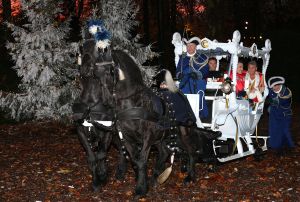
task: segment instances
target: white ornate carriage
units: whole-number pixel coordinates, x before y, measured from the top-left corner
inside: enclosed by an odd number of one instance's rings
[[[201,128],[209,128],[212,130],[222,132],[222,136],[213,142],[213,149],[220,162],[224,162],[256,153],[257,148],[261,148],[263,150],[267,150],[267,136],[257,136],[257,125],[263,112],[265,98],[268,94],[268,88],[265,88],[263,95],[263,101],[258,103],[253,107],[247,99],[237,99],[235,89],[237,79],[236,76],[238,60],[239,57],[248,57],[261,58],[263,62],[262,69],[263,81],[267,87],[265,77],[270,58],[271,44],[269,38],[265,42],[265,46],[260,51],[254,43],[251,47],[244,47],[242,42],[240,42],[241,36],[239,31],[235,31],[233,34],[233,38],[226,43],[221,43],[214,40],[212,41],[206,38],[201,39],[201,43],[197,46],[197,50],[204,54],[208,53],[216,57],[217,61],[217,71],[219,67],[219,61],[223,58],[230,56],[230,60],[228,72],[233,72],[232,83],[233,87],[233,91],[229,94],[222,93],[221,95],[217,93],[211,96],[201,96],[206,92],[198,92],[198,94],[188,94],[186,95],[197,118],[197,126]],[[201,122],[199,116],[199,104],[201,98],[211,102],[211,109],[210,111],[211,121],[205,122]],[[186,51],[186,46],[182,41],[180,33],[174,33],[172,43],[175,47],[175,64],[177,65],[180,55]],[[220,82],[207,81],[207,89],[213,89],[223,91],[226,86]]]

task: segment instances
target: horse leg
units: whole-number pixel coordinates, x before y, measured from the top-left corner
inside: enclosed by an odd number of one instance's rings
[[[88,156],[88,164],[90,171],[91,169],[92,175],[92,179],[93,183],[92,184],[94,191],[98,191],[99,186],[100,184],[97,175],[97,164],[96,157],[90,146],[90,145],[85,134],[85,130],[83,126],[77,126],[77,132],[79,139],[85,150]]]
[[[183,151],[181,155],[180,153],[180,158],[181,170],[182,174],[183,173],[187,172],[187,166],[188,162],[187,164],[188,158],[188,157],[187,153]]]
[[[213,143],[211,142],[209,142],[207,146],[207,150],[208,150],[207,152],[209,157],[207,158],[212,159],[212,162],[210,167],[209,165],[208,171],[211,172],[216,172],[218,168],[218,160],[213,150]]]
[[[124,155],[122,149],[122,144],[119,138],[120,137],[114,136],[113,139],[114,144],[119,152],[119,159],[117,168],[115,176],[117,180],[124,180],[126,171],[127,171],[127,160]]]
[[[112,136],[112,134],[108,132],[106,133],[102,132],[104,131],[99,131],[98,134],[101,138],[102,137],[99,143],[99,149],[96,155],[97,162],[97,173],[99,185],[98,186],[106,184],[107,180],[107,167],[106,162],[107,152],[111,142]]]
[[[195,152],[196,150],[193,143],[191,134],[188,134],[192,131],[187,128],[183,126],[180,126],[179,128],[180,130],[181,140],[188,154],[189,159],[187,168],[187,172],[188,174],[186,178],[185,176],[184,183],[187,183],[195,181],[195,167],[196,159]]]
[[[138,171],[137,185],[135,190],[135,194],[138,196],[143,196],[147,193],[148,189],[147,178],[147,161],[150,150],[150,146],[147,145],[145,148],[144,146],[140,153],[139,157],[136,162],[137,167]]]
[[[196,181],[195,180],[195,165],[196,161],[195,160],[195,156],[194,154],[189,152],[189,159],[187,171],[188,175],[185,177],[184,182],[186,184],[192,182]]]
[[[144,144],[140,152],[138,149],[134,149],[133,145],[127,144],[126,143],[126,147],[131,157],[133,164],[133,166],[136,166],[135,173],[136,171],[137,180],[137,184],[135,190],[135,194],[137,198],[138,198],[145,195],[146,194],[148,190],[147,181],[147,161],[150,150],[150,146],[146,143],[144,142]],[[148,141],[145,142],[149,142],[150,141]]]
[[[156,163],[154,168],[153,173],[151,180],[151,185],[154,186],[156,185],[157,181],[157,177],[162,173],[165,168],[165,163],[169,155],[169,152],[165,143],[164,142],[158,143],[160,144],[155,145],[158,151],[158,157],[156,161]]]

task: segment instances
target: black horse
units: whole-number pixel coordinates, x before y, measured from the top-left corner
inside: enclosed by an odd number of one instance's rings
[[[203,156],[208,153],[203,146],[212,139],[217,137],[221,134],[211,131],[199,129],[195,125],[183,126],[168,124],[174,120],[174,113],[172,117],[172,103],[168,102],[168,96],[163,96],[164,103],[158,102],[159,98],[153,91],[145,86],[143,82],[141,73],[139,68],[133,59],[124,51],[117,50],[112,52],[113,60],[118,71],[118,81],[116,84],[116,108],[118,124],[118,129],[123,135],[126,148],[130,155],[133,164],[136,165],[137,180],[136,195],[144,195],[147,191],[147,161],[151,146],[155,145],[158,148],[159,154],[158,160],[154,169],[154,177],[155,179],[164,167],[164,164],[170,153],[174,153],[174,148],[180,147],[188,153],[188,175],[184,181],[190,182],[195,180],[195,164],[198,155]],[[162,103],[166,112],[165,116],[157,110]],[[173,145],[168,144],[171,150],[167,148],[168,140],[172,139],[172,135],[176,141]],[[173,134],[172,128],[177,129],[178,134]]]
[[[110,74],[109,63],[110,59],[109,54],[105,55],[99,53],[99,52],[95,47],[95,43],[94,39],[87,39],[81,48],[82,64],[80,68],[80,82],[82,90],[81,95],[77,101],[74,104],[72,108],[74,113],[74,119],[77,126],[77,131],[79,139],[83,146],[87,154],[89,167],[92,173],[93,183],[93,187],[95,191],[99,189],[100,186],[105,184],[107,180],[107,173],[106,158],[107,152],[111,144],[112,139],[119,151],[121,151],[121,144],[119,139],[117,136],[113,136],[114,128],[110,125],[114,119],[114,112],[111,106],[111,102],[113,102],[113,98],[109,88],[106,86],[113,86],[113,81],[108,79]],[[126,158],[121,153],[116,175],[117,179],[123,179],[126,171]],[[96,121],[106,121],[106,126],[102,124]]]
[[[165,168],[165,162],[170,154],[174,152],[176,147],[176,143],[187,152],[189,158],[188,169],[188,175],[185,179],[185,183],[195,180],[195,165],[198,154],[205,154],[205,149],[203,146],[205,142],[210,142],[210,134],[214,133],[210,131],[197,129],[195,125],[175,127],[171,122],[175,120],[172,114],[172,104],[167,102],[168,96],[161,95],[160,97],[144,85],[139,67],[129,55],[123,51],[118,50],[110,51],[109,49],[98,51],[95,47],[95,42],[92,40],[86,42],[86,54],[83,54],[83,63],[81,71],[83,87],[83,91],[80,104],[74,106],[74,112],[80,111],[81,113],[78,128],[78,134],[87,152],[93,176],[93,185],[97,188],[107,179],[107,173],[104,160],[112,138],[118,136],[111,133],[112,128],[107,128],[93,120],[114,120],[116,128],[129,154],[136,173],[137,185],[135,191],[138,196],[145,195],[148,189],[147,176],[147,161],[151,147],[155,145],[158,150],[159,154],[153,173],[154,180]],[[93,142],[101,145],[95,153],[90,147],[88,137],[90,133],[89,130],[81,125],[84,119],[89,120],[93,125],[92,129],[97,133],[98,140]],[[119,166],[119,173],[123,174],[126,169],[124,156],[121,156],[121,166]],[[178,135],[174,134],[171,127],[176,128]],[[176,139],[175,145],[169,144],[171,139],[173,144]]]

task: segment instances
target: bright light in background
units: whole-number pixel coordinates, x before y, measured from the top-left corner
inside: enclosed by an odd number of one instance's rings
[[[245,24],[248,24],[248,21],[245,21]]]
[[[259,36],[260,39],[262,39],[262,36]]]
[[[245,28],[246,29],[248,29],[247,25]]]

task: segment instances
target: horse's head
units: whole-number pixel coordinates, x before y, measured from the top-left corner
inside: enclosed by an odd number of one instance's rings
[[[112,103],[112,91],[114,83],[112,77],[112,73],[114,69],[111,53],[111,50],[108,48],[99,50],[96,46],[95,40],[89,39],[85,41],[80,49],[81,53],[80,80],[82,88],[81,102],[91,105],[98,102],[102,102],[102,104],[107,104]]]
[[[119,50],[114,50],[112,53],[112,57],[116,67],[114,72],[116,73],[117,82],[116,89],[118,92],[118,96],[120,97],[125,96],[143,88],[144,88],[144,84],[142,76],[140,69],[134,59],[126,52]],[[120,93],[122,94],[124,95],[120,95]]]

